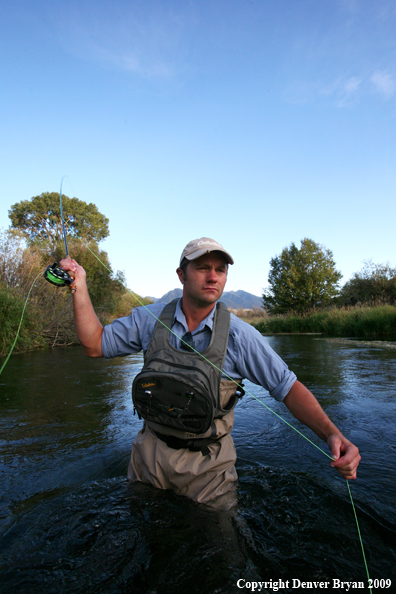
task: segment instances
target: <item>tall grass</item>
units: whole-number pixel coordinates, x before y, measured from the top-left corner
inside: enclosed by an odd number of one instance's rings
[[[12,346],[17,333],[25,301],[23,296],[10,288],[0,284],[0,356],[7,355]],[[36,306],[32,303],[26,307],[24,318],[14,352],[21,352],[45,346],[46,342],[41,333],[41,329]]]
[[[289,333],[322,333],[329,336],[370,338],[396,340],[396,306],[388,305],[376,306],[378,307],[360,306],[319,311],[302,316],[294,315],[270,316],[258,322],[251,324],[264,334]]]

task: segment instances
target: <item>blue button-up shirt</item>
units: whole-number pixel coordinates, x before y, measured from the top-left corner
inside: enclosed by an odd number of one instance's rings
[[[229,338],[226,356],[223,368],[223,379],[246,379],[265,388],[277,400],[282,401],[288,393],[297,378],[282,359],[275,353],[266,340],[253,326],[242,321],[235,315],[231,314]],[[129,316],[115,320],[112,324],[105,327],[102,339],[102,348],[104,357],[109,358],[128,355],[134,353],[147,350],[156,322],[165,304],[161,302],[147,306],[134,308]],[[194,349],[201,353],[209,344],[213,327],[213,322],[215,307],[192,333]],[[179,299],[171,328],[170,339],[172,346],[180,349],[181,339],[189,330]]]

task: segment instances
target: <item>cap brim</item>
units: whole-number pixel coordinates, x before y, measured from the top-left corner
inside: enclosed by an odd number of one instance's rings
[[[223,250],[217,249],[216,248],[212,249],[205,248],[203,249],[198,250],[192,254],[184,256],[187,260],[192,261],[206,254],[211,252],[216,251],[223,254],[226,258],[228,263],[232,265],[234,264],[234,260],[233,259],[229,253]]]

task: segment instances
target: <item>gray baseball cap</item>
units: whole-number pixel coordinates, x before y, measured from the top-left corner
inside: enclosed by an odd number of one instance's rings
[[[234,264],[234,261],[230,254],[223,248],[223,246],[214,240],[206,237],[201,237],[203,238],[193,240],[188,243],[185,247],[181,255],[180,265],[185,258],[191,261],[196,259],[207,253],[214,251],[218,251],[224,254],[229,264]]]

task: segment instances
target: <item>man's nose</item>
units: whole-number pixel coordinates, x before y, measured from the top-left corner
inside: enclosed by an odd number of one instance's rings
[[[217,273],[214,267],[208,271],[207,279],[211,281],[217,281]]]

